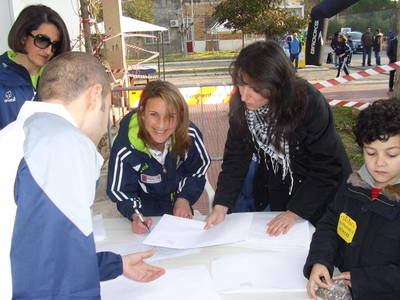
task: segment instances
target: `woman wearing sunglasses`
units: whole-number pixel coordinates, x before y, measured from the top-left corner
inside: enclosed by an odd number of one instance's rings
[[[0,56],[0,130],[16,119],[21,107],[26,100],[36,100],[36,90],[38,86],[38,82],[44,68],[48,61],[59,54],[70,50],[70,40],[66,25],[58,13],[46,6],[42,5],[32,5],[23,9],[10,30],[8,38],[8,44],[11,50],[6,52]]]

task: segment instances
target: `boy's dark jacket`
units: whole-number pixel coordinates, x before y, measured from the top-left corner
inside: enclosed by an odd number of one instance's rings
[[[371,199],[371,186],[361,178],[358,173],[353,173],[339,191],[334,201],[329,207],[327,212],[318,224],[311,243],[310,250],[304,269],[304,274],[308,279],[313,265],[317,263],[325,265],[332,274],[335,265],[342,272],[350,271],[351,275],[353,300],[383,300],[400,299],[400,184],[396,184],[383,189],[378,198]],[[347,244],[337,233],[338,216],[343,212],[357,223],[357,228],[352,242]]]

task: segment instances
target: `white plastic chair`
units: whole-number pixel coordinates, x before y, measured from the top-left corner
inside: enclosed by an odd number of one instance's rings
[[[212,210],[212,206],[215,194],[215,192],[212,187],[208,179],[207,173],[206,175],[206,183],[204,189],[207,195],[208,205],[208,215]]]

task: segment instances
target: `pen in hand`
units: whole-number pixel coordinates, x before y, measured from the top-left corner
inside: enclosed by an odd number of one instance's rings
[[[139,212],[137,208],[134,208],[134,210],[136,214],[139,218],[143,225],[145,225],[149,233],[150,233],[150,229],[144,219],[142,214]]]

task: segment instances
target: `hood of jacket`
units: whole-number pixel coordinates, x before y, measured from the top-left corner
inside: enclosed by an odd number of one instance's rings
[[[123,141],[123,144],[130,145],[135,149],[141,152],[143,152],[151,156],[151,155],[147,148],[145,144],[138,136],[139,129],[137,109],[135,109],[128,114],[120,121],[120,128],[118,134]]]
[[[390,201],[397,202],[395,203],[400,203],[400,184],[395,184],[386,187],[382,189],[381,194],[386,197]],[[358,187],[362,188],[366,190],[372,190],[372,189],[371,185],[364,180],[359,174],[358,172],[355,172],[350,175],[348,180],[346,182],[356,187]]]

